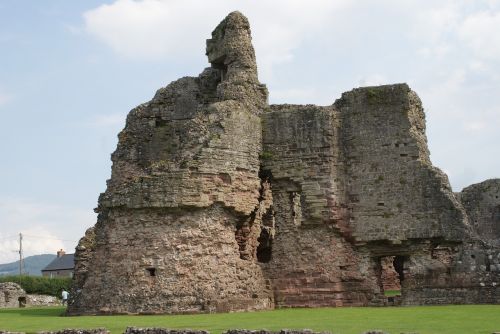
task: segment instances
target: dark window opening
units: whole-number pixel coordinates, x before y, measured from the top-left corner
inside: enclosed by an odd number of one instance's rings
[[[227,173],[219,173],[219,177],[225,185],[226,184],[231,184],[232,180],[231,182],[231,176]]]
[[[407,154],[400,154],[401,157],[406,157],[409,155]]]
[[[380,284],[381,288],[387,296],[391,296],[398,295],[401,289],[401,286],[398,274],[394,267],[394,256],[386,256],[378,259],[379,263],[377,265],[379,274]]]
[[[493,210],[493,215],[492,219],[493,227],[492,225],[493,231],[492,230],[493,233],[495,238],[500,238],[500,205],[497,205]]]
[[[226,79],[228,68],[226,64],[225,63],[226,56],[224,55],[215,60],[211,62],[212,67],[219,70],[220,75],[221,77],[221,81],[223,81]]]
[[[26,305],[26,297],[22,296],[23,297],[19,297],[18,300],[19,306],[20,308],[24,308]]]
[[[378,202],[377,205],[380,206],[384,206],[385,205],[384,202]]]
[[[237,224],[235,232],[235,239],[238,245],[240,257],[240,259],[245,260],[251,260],[252,258],[251,250],[247,247],[251,230],[250,225],[249,227],[248,222],[242,221]],[[253,221],[255,218],[254,213],[251,219]]]
[[[472,254],[469,256],[473,259],[475,259],[475,255],[473,254]]]
[[[265,263],[271,262],[270,261],[272,257],[272,237],[269,230],[265,228],[263,228],[260,235],[258,239],[259,245],[258,243],[257,251],[256,253],[258,262]]]
[[[156,276],[156,268],[146,268],[146,269],[149,274],[149,276],[153,277]]]
[[[167,125],[167,121],[163,119],[160,116],[156,116],[155,121],[155,126],[158,127],[163,127]]]
[[[401,293],[403,289],[403,282],[405,278],[404,264],[407,259],[406,257],[399,255],[393,256],[384,256],[375,258],[375,272],[377,276],[381,292],[387,299],[388,305],[396,305],[400,300]]]

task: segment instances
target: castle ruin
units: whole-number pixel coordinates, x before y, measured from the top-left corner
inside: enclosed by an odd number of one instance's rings
[[[425,132],[425,117],[420,99],[406,84],[358,88],[345,93],[331,106],[299,105],[269,105],[267,87],[259,82],[248,20],[240,12],[232,12],[218,25],[207,42],[206,54],[211,65],[197,77],[184,77],[158,90],[151,101],[138,106],[128,114],[125,128],[120,133],[118,147],[112,155],[112,173],[105,192],[99,198],[97,223],[80,241],[75,253],[76,267],[68,314],[124,314],[221,312],[293,307],[444,304],[455,303],[500,303],[500,179],[490,180],[465,188],[459,195],[452,192],[447,176],[431,164]],[[384,295],[384,286],[401,286],[401,297],[389,298]],[[383,282],[386,275],[396,281],[388,285]],[[392,274],[384,274],[384,268],[392,265]]]

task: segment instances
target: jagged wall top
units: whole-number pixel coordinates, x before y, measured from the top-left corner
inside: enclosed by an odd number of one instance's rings
[[[244,15],[237,11],[231,13],[216,27],[212,33],[212,38],[207,40],[206,54],[210,63],[213,68],[220,70],[221,74],[221,82],[217,88],[218,97],[222,100],[236,100],[242,102],[256,114],[267,108],[268,93],[265,85],[259,83],[258,79],[255,52],[251,42],[251,32],[248,20]]]
[[[232,74],[236,71],[244,71],[253,76],[256,81],[257,77],[257,71],[255,53],[251,41],[250,25],[246,17],[239,12],[231,12],[212,32],[212,38],[207,40],[206,55],[208,56],[208,60],[214,68],[220,68],[227,67],[228,75]]]

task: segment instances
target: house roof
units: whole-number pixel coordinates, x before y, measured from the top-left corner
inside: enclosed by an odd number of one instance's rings
[[[74,269],[74,254],[66,254],[56,258],[51,262],[46,266],[46,267],[42,269],[42,272],[45,271],[63,270],[68,269]]]

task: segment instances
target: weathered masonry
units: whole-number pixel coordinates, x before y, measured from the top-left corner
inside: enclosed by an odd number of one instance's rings
[[[359,88],[343,94],[332,106],[296,105],[268,105],[268,91],[259,81],[248,21],[241,13],[232,12],[218,25],[207,42],[207,56],[211,65],[198,76],[182,78],[157,91],[153,99],[130,111],[113,157],[112,175],[99,199],[97,224],[81,239],[75,254],[76,267],[68,314],[224,312],[284,307],[349,306],[401,304],[500,303],[500,181],[490,180],[469,187],[459,194],[453,194],[446,175],[430,163],[425,132],[425,117],[420,99],[406,84]],[[383,290],[401,287],[401,296],[387,299]]]

